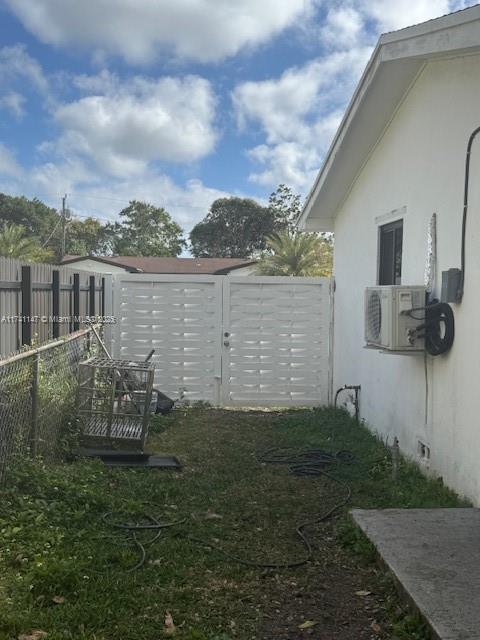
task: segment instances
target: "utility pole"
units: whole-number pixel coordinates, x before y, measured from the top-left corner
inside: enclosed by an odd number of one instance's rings
[[[67,193],[62,198],[62,212],[61,216],[62,220],[62,232],[61,255],[61,259],[63,259],[65,255],[66,249],[66,225],[67,227],[66,220],[66,205]]]

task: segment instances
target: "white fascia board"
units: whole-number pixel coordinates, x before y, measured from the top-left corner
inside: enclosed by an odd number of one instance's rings
[[[311,216],[305,220],[300,223],[300,219],[297,224],[298,228],[303,231],[310,232],[334,232],[334,219],[328,219],[316,217]]]

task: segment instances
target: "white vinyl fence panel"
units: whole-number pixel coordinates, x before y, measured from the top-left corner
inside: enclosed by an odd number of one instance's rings
[[[328,403],[329,360],[330,294],[329,280],[282,277],[258,277],[250,278],[230,277],[225,279],[223,317],[224,339],[222,391],[222,403],[226,406],[312,406]]]
[[[190,401],[204,401],[220,406],[272,407],[277,406],[313,406],[327,404],[330,398],[330,370],[331,288],[329,279],[313,278],[156,275],[152,274],[122,274],[114,277],[114,305],[117,322],[114,331],[114,355],[119,358],[145,358],[152,348],[156,350],[153,359],[156,368],[155,386],[175,399],[182,395]]]
[[[119,358],[145,358],[151,350],[155,349],[153,360],[155,364],[155,386],[171,397],[177,398],[184,393],[185,397],[193,401],[201,400],[217,405],[220,401],[221,359],[220,345],[221,333],[221,278],[210,276],[206,277],[142,274],[115,276],[114,304],[117,321],[115,333],[114,354]]]

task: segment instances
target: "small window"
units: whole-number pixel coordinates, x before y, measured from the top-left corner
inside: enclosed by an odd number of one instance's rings
[[[399,220],[394,222],[380,227],[379,249],[380,249],[379,269],[378,282],[379,285],[401,285],[402,261],[403,229],[403,220]]]

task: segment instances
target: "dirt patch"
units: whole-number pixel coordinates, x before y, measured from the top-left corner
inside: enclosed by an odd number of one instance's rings
[[[374,566],[363,566],[357,562],[347,553],[339,549],[335,542],[333,528],[323,529],[325,537],[316,552],[316,559],[301,572],[300,579],[295,580],[295,576],[285,577],[270,585],[270,603],[265,609],[258,636],[263,640],[298,640],[308,638],[314,638],[320,640],[370,640],[390,637],[391,628],[388,619],[385,597],[382,592],[381,575]]]

